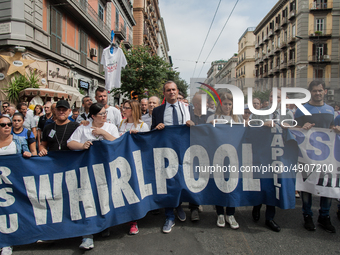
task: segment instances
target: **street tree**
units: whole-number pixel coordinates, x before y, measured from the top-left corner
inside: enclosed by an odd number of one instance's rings
[[[151,55],[149,52],[148,47],[144,46],[135,46],[130,51],[126,50],[123,46],[123,51],[127,60],[127,65],[122,71],[121,80],[122,84],[120,89],[115,88],[112,91],[114,95],[118,94],[122,94],[126,96],[132,92],[133,90],[135,95],[138,95],[141,99],[147,90],[148,95],[158,95],[161,91],[162,86],[169,77],[170,64],[160,57],[156,55]]]

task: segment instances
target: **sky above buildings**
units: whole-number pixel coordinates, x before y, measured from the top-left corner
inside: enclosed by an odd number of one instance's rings
[[[206,77],[212,61],[223,59],[228,60],[231,56],[238,51],[238,41],[244,32],[249,27],[256,27],[259,23],[279,0],[239,0],[230,18],[213,50],[212,49],[237,0],[222,0],[203,50],[195,69],[196,62],[220,0],[160,0],[159,2],[161,15],[164,19],[165,26],[170,49],[169,54],[172,58],[173,66],[180,73],[180,77],[190,83],[190,77]]]

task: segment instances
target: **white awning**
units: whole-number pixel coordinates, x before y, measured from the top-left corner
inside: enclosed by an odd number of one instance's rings
[[[55,82],[51,82],[50,80],[49,84],[49,88],[56,90],[63,91],[67,92],[71,97],[70,105],[72,106],[75,102],[76,103],[76,107],[79,108],[82,106],[82,98],[85,96],[81,94],[78,89],[68,85],[62,84]]]

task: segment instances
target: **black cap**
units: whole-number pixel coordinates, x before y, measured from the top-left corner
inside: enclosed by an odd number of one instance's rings
[[[61,100],[57,102],[56,107],[56,108],[61,107],[63,107],[67,109],[70,109],[70,105],[69,105],[68,101],[64,100]]]

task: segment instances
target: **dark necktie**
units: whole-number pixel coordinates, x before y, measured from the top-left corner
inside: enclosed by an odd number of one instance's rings
[[[176,105],[171,105],[173,108],[173,125],[179,125],[178,117],[177,112],[175,106]]]

